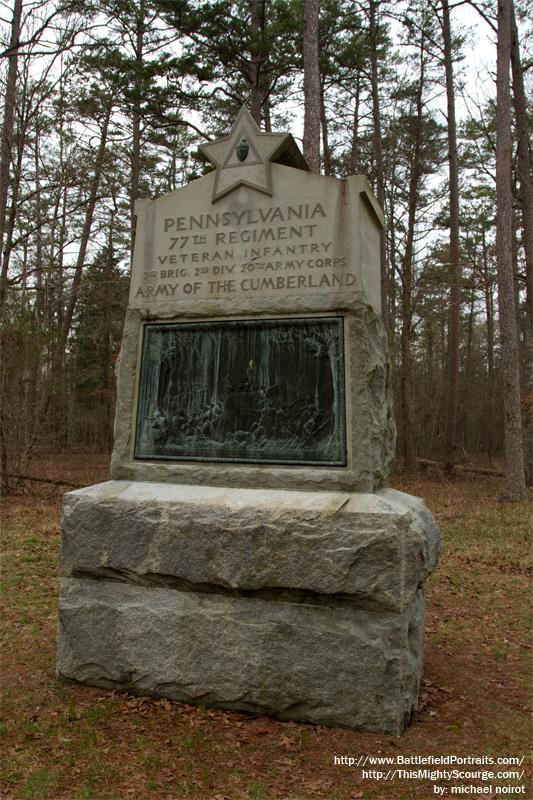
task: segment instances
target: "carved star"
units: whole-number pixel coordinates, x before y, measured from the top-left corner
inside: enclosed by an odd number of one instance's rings
[[[269,133],[262,133],[246,107],[243,105],[228,135],[206,144],[201,145],[200,149],[215,166],[216,170],[212,201],[216,200],[242,185],[250,187],[266,194],[272,195],[272,186],[270,165],[277,155],[290,149],[295,145],[291,135],[286,133],[275,134]]]

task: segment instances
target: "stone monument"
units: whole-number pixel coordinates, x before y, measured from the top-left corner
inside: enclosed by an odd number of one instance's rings
[[[422,664],[426,578],[436,566],[440,537],[432,516],[420,500],[385,487],[395,442],[386,338],[380,315],[379,244],[383,215],[364,176],[343,180],[311,174],[291,135],[262,133],[243,107],[228,136],[202,146],[216,169],[181,189],[154,200],[136,201],[137,227],[130,297],[119,364],[115,441],[110,481],[65,494],[57,674],[83,683],[289,719],[401,733],[416,706]]]

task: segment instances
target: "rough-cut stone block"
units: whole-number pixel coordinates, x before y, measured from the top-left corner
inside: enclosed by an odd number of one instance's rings
[[[416,704],[421,669],[424,622],[424,580],[435,567],[439,548],[439,531],[421,500],[388,489],[373,494],[260,490],[112,481],[66,494],[64,509],[58,674],[82,682],[312,722],[400,733]]]
[[[328,725],[343,725],[398,734],[404,729],[415,707],[421,670],[424,606],[423,589],[418,591],[407,608],[398,612],[306,605],[194,593],[85,579],[62,579],[58,672],[63,677],[93,685],[166,697],[196,703]]]
[[[343,598],[353,604],[403,610],[410,605],[417,589],[435,567],[440,537],[432,517],[420,500],[389,489],[373,494],[352,494],[239,489],[115,481],[109,482],[68,493],[65,497],[62,550],[63,575],[106,578],[144,584],[172,586],[178,589],[275,596],[298,602],[324,603]]]

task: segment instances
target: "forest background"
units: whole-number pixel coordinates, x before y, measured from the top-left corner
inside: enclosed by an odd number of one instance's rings
[[[107,452],[111,449],[115,393],[114,365],[120,346],[135,222],[134,198],[168,193],[208,171],[197,144],[226,133],[243,102],[264,130],[299,132],[303,116],[303,151],[312,170],[339,177],[366,173],[386,214],[381,267],[383,310],[392,359],[399,462],[410,469],[430,458],[450,472],[460,464],[483,471],[506,466],[506,498],[522,498],[533,477],[533,289],[533,199],[531,181],[531,57],[526,2],[447,0],[133,0],[15,0],[1,4],[0,86],[5,98],[0,151],[1,462],[4,492],[44,452]],[[482,39],[485,43],[487,67],[483,75],[465,71],[464,58]],[[467,6],[475,27],[463,25]]]

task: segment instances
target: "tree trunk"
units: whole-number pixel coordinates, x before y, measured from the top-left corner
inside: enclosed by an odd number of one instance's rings
[[[498,0],[497,88],[496,127],[497,150],[496,157],[497,221],[496,242],[499,301],[500,333],[502,342],[504,399],[504,429],[506,473],[506,484],[502,500],[518,500],[526,496],[523,462],[520,397],[519,354],[512,260],[512,240],[513,236],[511,168],[512,158],[510,92],[509,74],[511,55],[511,0]]]
[[[378,201],[383,211],[385,206],[384,175],[383,153],[379,94],[377,53],[378,27],[376,21],[376,10],[379,4],[379,0],[369,0],[369,25],[370,47],[371,75],[372,108],[373,120],[373,149],[376,178],[376,193]],[[385,230],[383,228],[380,232],[380,269],[381,291],[381,313],[385,328],[389,329],[388,298],[388,279]]]
[[[11,201],[9,211],[6,215],[6,223],[4,232],[5,242],[3,249],[3,258],[2,265],[6,279],[6,292],[9,282],[7,278],[9,271],[9,267],[13,246],[14,235],[18,212],[18,205],[23,163],[25,144],[25,135],[24,131],[19,129],[15,135],[17,142],[17,156],[15,164],[13,166],[13,176],[11,182]]]
[[[421,168],[422,125],[423,111],[423,90],[425,77],[424,40],[420,45],[420,74],[416,97],[416,120],[417,120],[409,186],[408,213],[406,243],[402,264],[402,292],[401,349],[402,356],[401,389],[403,420],[403,447],[404,463],[407,468],[414,468],[416,464],[415,456],[414,413],[411,341],[412,335],[412,307],[414,240]]]
[[[42,320],[44,304],[43,299],[43,230],[42,205],[40,175],[40,130],[38,122],[35,129],[35,177],[36,199],[36,222],[38,230],[38,235],[36,249],[36,288],[35,305],[36,317],[40,323]]]
[[[494,315],[494,308],[492,288],[492,279],[490,273],[488,261],[488,251],[485,228],[483,226],[482,231],[482,247],[483,281],[487,330],[487,383],[486,412],[488,424],[486,428],[487,434],[487,454],[490,462],[492,463],[495,448],[494,425]]]
[[[261,90],[261,70],[263,57],[262,48],[262,31],[264,24],[264,0],[250,0],[251,9],[250,36],[251,65],[250,74],[251,107],[250,112],[257,125],[261,126],[262,93]]]
[[[271,106],[268,97],[264,102],[262,107],[264,120],[264,126],[265,132],[270,133],[272,132],[271,113]]]
[[[111,337],[111,312],[109,295],[104,293],[102,305],[102,316],[101,329],[102,341],[100,371],[102,415],[104,422],[104,430],[100,432],[98,446],[106,452],[110,452],[112,448],[112,435],[111,404],[112,380],[111,349],[110,345]],[[105,265],[105,279],[111,286],[111,267],[112,251],[110,250]]]
[[[323,151],[324,173],[326,175],[332,175],[331,162],[331,153],[329,145],[328,126],[328,122],[326,114],[325,99],[324,81],[321,79],[320,94],[320,105],[321,121],[322,143]]]
[[[31,125],[29,118],[31,114],[31,101],[28,96],[29,73],[27,69],[23,69],[17,79],[17,106],[18,112],[17,119],[13,123],[10,153],[10,161],[12,169],[11,180],[7,179],[11,186],[11,200],[8,212],[6,211],[2,259],[2,266],[3,272],[6,277],[6,292],[9,284],[7,279],[14,241],[16,226],[19,214],[19,200],[28,132]],[[37,237],[42,236],[42,232],[37,225]],[[36,134],[37,136],[38,120],[38,115],[35,119]]]
[[[402,292],[404,308],[402,312],[401,347],[402,360],[401,373],[401,396],[403,440],[403,458],[405,467],[411,469],[415,467],[414,414],[412,366],[412,358],[410,342],[412,327],[411,323],[412,313],[410,298],[411,289],[405,283],[405,288]],[[404,276],[404,280],[412,275],[410,271],[408,275]]]
[[[134,211],[135,201],[139,196],[141,165],[141,101],[143,90],[143,56],[145,29],[145,9],[144,0],[141,0],[138,9],[138,14],[136,22],[135,55],[136,68],[135,91],[132,112],[132,139],[131,162],[130,207],[131,251],[131,261],[133,257],[136,229],[136,219]]]
[[[401,261],[398,248],[397,232],[394,224],[390,224],[386,232],[387,236],[387,242],[388,270],[392,278],[389,284],[388,306],[390,323],[388,340],[391,362],[395,364],[395,355],[397,347],[396,336],[396,323],[399,298],[397,278]],[[391,153],[389,169],[391,177],[387,187],[386,202],[389,220],[396,220],[397,196],[398,188],[392,178],[396,173],[398,164],[398,154]]]
[[[442,22],[444,49],[444,62],[446,79],[449,182],[450,231],[449,252],[450,298],[448,324],[447,373],[444,452],[444,463],[447,471],[452,472],[455,459],[455,450],[459,365],[460,297],[461,269],[459,235],[459,188],[457,142],[454,81],[452,55],[452,41],[448,0],[441,0],[443,16]]]
[[[9,178],[13,135],[18,52],[17,48],[20,37],[20,33],[22,10],[22,0],[15,0],[13,12],[10,41],[11,52],[8,58],[8,66],[3,120],[1,132],[0,153],[0,312],[2,311],[7,297],[8,273],[8,260],[3,257]],[[0,482],[3,493],[7,493],[9,488],[7,441],[7,423],[2,403],[0,403]],[[3,349],[2,335],[0,335],[0,349]]]
[[[94,173],[89,194],[80,244],[72,285],[60,334],[59,345],[60,352],[64,353],[72,322],[76,304],[78,299],[86,253],[90,235],[102,171],[107,142],[107,135],[113,104],[110,100],[103,119],[100,143],[95,160]]]
[[[359,117],[360,95],[360,76],[358,72],[355,77],[355,94],[353,120],[350,159],[350,174],[354,175],[357,174],[359,159]]]
[[[304,68],[304,127],[303,144],[304,156],[311,171],[318,174],[320,170],[320,81],[319,58],[319,18],[320,0],[304,0],[303,58]]]
[[[39,426],[38,399],[42,388],[41,379],[42,349],[38,341],[30,362],[30,379],[28,383],[28,396],[25,410],[26,418],[26,438],[25,447],[27,455],[24,466],[29,462],[34,451],[37,442]],[[35,311],[39,325],[42,320],[42,287],[43,265],[43,224],[41,202],[40,162],[41,158],[40,143],[40,127],[36,119],[34,151],[35,161],[36,214],[37,238],[34,269],[35,269],[36,286]]]
[[[15,0],[11,30],[10,45],[10,53],[8,57],[8,67],[3,121],[1,133],[0,152],[0,310],[2,309],[6,299],[7,291],[7,261],[3,257],[3,246],[6,222],[6,215],[9,179],[14,118],[18,52],[17,48],[20,36],[22,9],[22,0]]]
[[[526,396],[523,409],[524,464],[526,485],[533,486],[533,180],[531,158],[529,144],[529,128],[526,97],[524,87],[523,71],[521,63],[518,36],[513,3],[511,2],[512,26],[511,63],[512,67],[513,95],[517,140],[517,164],[520,187],[519,197],[522,220],[523,239],[526,267],[526,318],[525,322],[523,391]]]

